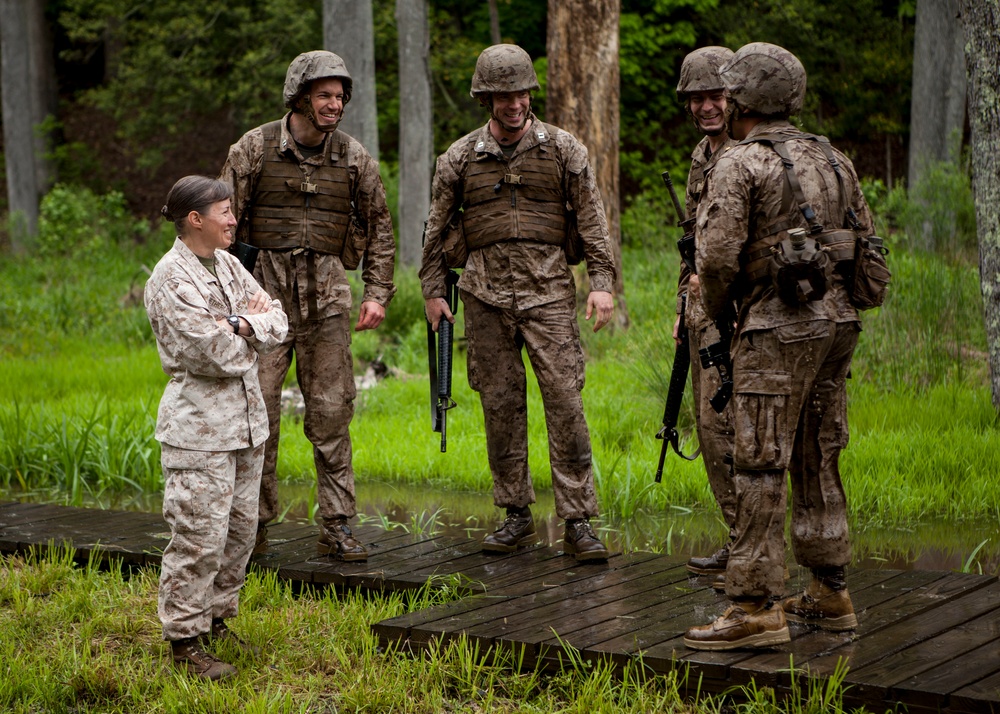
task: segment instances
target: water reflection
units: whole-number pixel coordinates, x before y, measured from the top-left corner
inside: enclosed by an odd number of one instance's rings
[[[960,571],[971,557],[971,573],[1000,574],[1000,525],[996,519],[981,521],[955,521],[932,520],[892,527],[869,523],[851,523],[854,552],[853,568]],[[456,492],[430,488],[358,480],[359,518],[374,523],[399,524],[413,532],[431,532],[479,539],[502,522],[503,512],[493,506],[491,493]],[[663,513],[642,513],[625,521],[606,516],[594,522],[609,547],[615,550],[659,552],[685,559],[692,554],[709,554],[722,544],[727,530],[715,512],[677,507]],[[315,511],[315,482],[311,483],[282,483],[279,487],[286,520],[307,521]],[[82,505],[110,509],[158,512],[161,507],[161,494],[118,494],[86,499]],[[552,494],[542,492],[532,509],[541,542],[555,545],[562,538],[563,522],[556,516]],[[0,493],[0,500],[10,499],[67,504],[69,496],[64,492]]]

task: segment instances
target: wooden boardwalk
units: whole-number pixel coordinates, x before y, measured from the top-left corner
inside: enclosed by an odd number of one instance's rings
[[[802,687],[805,675],[827,678],[846,662],[845,707],[863,706],[876,713],[901,703],[911,712],[1000,712],[1000,584],[995,577],[931,571],[867,570],[850,572],[851,596],[860,617],[856,633],[826,633],[793,625],[791,644],[770,650],[706,653],[685,649],[681,640],[684,630],[720,614],[727,603],[701,580],[691,579],[678,559],[647,553],[616,554],[607,564],[580,565],[553,546],[539,546],[506,556],[481,555],[477,540],[421,537],[368,525],[354,529],[370,549],[369,562],[349,564],[315,556],[316,526],[287,523],[271,527],[271,550],[251,563],[252,568],[275,571],[282,579],[319,586],[388,590],[419,588],[435,577],[466,587],[471,594],[461,600],[376,623],[371,627],[383,644],[419,650],[433,643],[466,636],[486,653],[502,650],[517,653],[524,668],[558,668],[570,646],[585,660],[602,659],[621,666],[640,660],[652,673],[687,668],[689,688],[719,693],[751,681],[789,692],[795,677]],[[132,565],[157,567],[169,534],[160,515],[0,502],[0,553],[16,553],[58,545],[73,545],[79,560],[119,558]],[[795,569],[789,589],[801,588],[804,574]]]

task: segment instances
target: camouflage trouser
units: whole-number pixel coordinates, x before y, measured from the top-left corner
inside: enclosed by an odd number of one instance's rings
[[[524,310],[501,309],[485,303],[464,292],[462,297],[465,308],[465,328],[468,341],[468,375],[470,386],[480,394],[484,414],[489,462],[494,484],[494,503],[499,507],[524,507],[536,500],[528,467],[526,372],[520,349],[525,348],[540,388],[545,413],[556,513],[564,519],[598,516],[589,431],[585,420],[581,395],[585,377],[584,360],[575,312],[575,299],[571,298]]]
[[[710,323],[689,328],[689,340],[691,359],[691,377],[696,416],[696,424],[701,454],[711,489],[727,526],[731,538],[735,535],[736,498],[731,465],[726,462],[726,456],[733,453],[732,401],[720,415],[710,404],[710,400],[718,391],[721,381],[718,370],[714,367],[702,369],[698,349],[717,343],[719,339],[718,330]]]
[[[240,588],[244,582],[246,565],[255,541],[259,482],[264,445],[233,451],[211,452],[186,450],[163,444],[161,460],[165,479],[163,515],[171,529],[172,537],[162,556],[158,601],[158,614],[162,624],[164,639],[173,640],[197,636],[209,631],[212,618],[229,618],[237,615]]]
[[[356,391],[350,347],[351,341],[349,315],[343,314],[312,321],[298,320],[298,311],[291,309],[288,336],[279,348],[260,357],[259,379],[269,419],[269,437],[266,444],[259,505],[259,519],[262,526],[279,515],[276,471],[280,433],[281,389],[291,363],[294,350],[297,380],[305,402],[304,431],[313,446],[315,468],[317,473],[317,497],[320,516],[326,518],[342,515],[350,517],[356,514],[356,505],[351,441],[349,427],[353,416]]]
[[[838,464],[839,454],[848,442],[846,382],[860,325],[819,320],[741,334],[734,360],[735,483],[737,498],[737,538],[732,548],[726,574],[726,591],[730,598],[778,596],[784,592],[784,532],[787,492],[786,470],[791,473],[792,501],[792,543],[797,563],[812,568],[847,565],[851,558],[847,519],[847,506]]]

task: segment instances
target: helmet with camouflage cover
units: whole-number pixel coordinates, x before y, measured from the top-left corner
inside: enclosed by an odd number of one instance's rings
[[[806,89],[806,71],[796,56],[780,46],[760,42],[748,44],[740,48],[728,62],[720,68],[719,75],[729,96],[743,113],[752,113],[765,116],[786,116],[796,114],[801,111]]]
[[[719,76],[719,68],[733,57],[733,51],[725,47],[717,46],[707,46],[695,50],[688,54],[683,60],[680,72],[680,77],[676,90],[679,99],[684,101],[690,93],[722,90],[724,86]]]
[[[294,110],[298,101],[313,80],[327,78],[336,78],[341,80],[345,97],[344,102],[345,106],[350,100],[353,86],[353,81],[342,58],[334,53],[323,50],[317,50],[300,54],[291,62],[287,70],[284,86],[283,95],[285,106]]]
[[[474,97],[485,94],[528,91],[540,88],[530,57],[526,51],[516,45],[508,44],[499,44],[488,47],[482,51],[478,58],[472,80],[470,94]]]

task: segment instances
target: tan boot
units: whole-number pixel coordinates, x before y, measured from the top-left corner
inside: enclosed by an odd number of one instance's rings
[[[684,644],[693,649],[714,651],[747,648],[770,647],[789,642],[790,636],[783,609],[776,606],[768,606],[766,600],[734,603],[724,614],[708,625],[693,627],[688,630],[684,637]]]
[[[835,590],[815,576],[801,595],[785,599],[779,606],[784,612],[788,621],[815,626],[828,631],[842,631],[855,629],[858,623],[850,596],[846,588]]]

